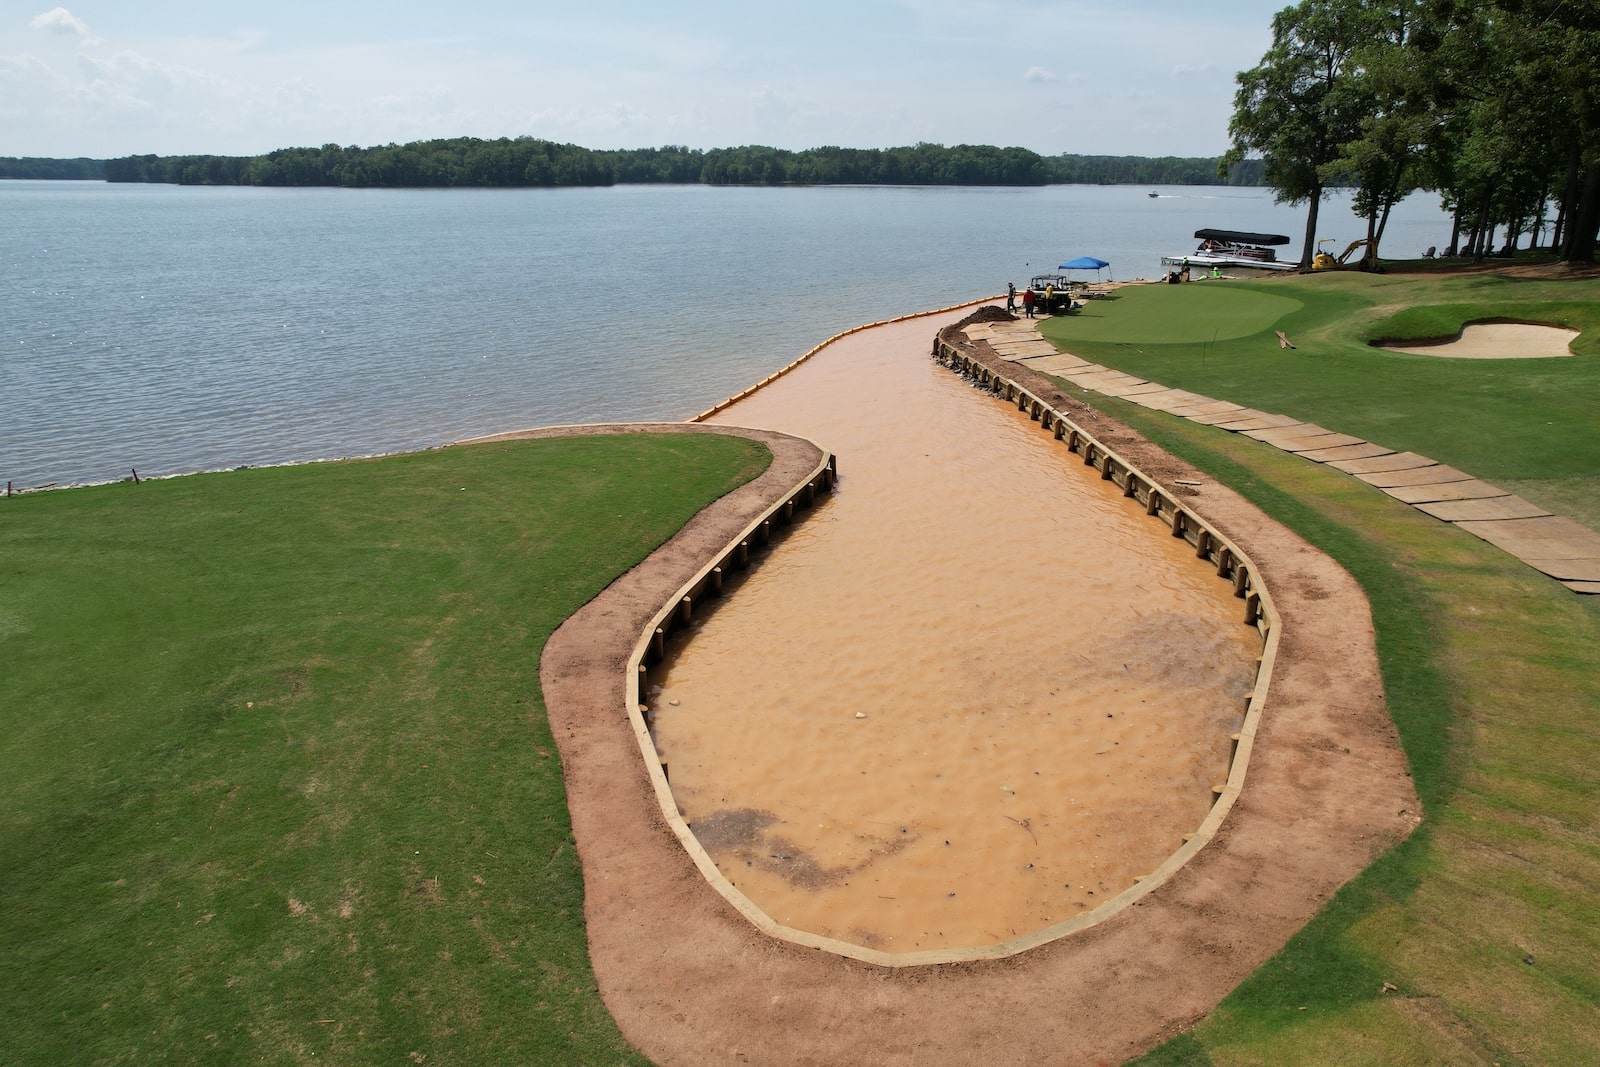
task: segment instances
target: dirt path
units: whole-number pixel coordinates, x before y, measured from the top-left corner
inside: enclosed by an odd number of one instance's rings
[[[1252,555],[1274,594],[1284,627],[1273,683],[1243,794],[1217,838],[1172,879],[1136,906],[1089,930],[1004,961],[888,970],[781,943],[761,935],[707,885],[662,820],[624,710],[624,670],[631,647],[655,610],[756,512],[811,470],[819,455],[811,444],[764,431],[674,425],[673,432],[742,432],[768,443],[777,458],[765,475],[707,508],[668,544],[571,617],[550,639],[540,664],[544,696],[563,762],[574,832],[583,864],[590,951],[603,998],[629,1040],[660,1064],[1115,1064],[1193,1023],[1305,922],[1332,892],[1415,826],[1417,804],[1383,700],[1367,604],[1359,587],[1337,565],[1227,489],[1208,483],[1184,500]],[[1101,419],[1092,423],[1095,434],[1159,480],[1206,480],[1134,435]],[[1046,380],[1007,363],[1006,372],[1031,377],[1047,399],[1054,391]],[[914,356],[922,359],[938,322],[930,322]]]

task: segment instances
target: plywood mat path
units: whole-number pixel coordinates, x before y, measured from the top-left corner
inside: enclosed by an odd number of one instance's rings
[[[1382,696],[1368,608],[1360,588],[1338,566],[1232,492],[1209,483],[1184,501],[1251,553],[1276,598],[1284,626],[1272,686],[1242,797],[1216,840],[1141,904],[1081,933],[1003,961],[889,970],[772,940],[757,931],[705,882],[666,826],[649,785],[624,705],[628,654],[655,610],[747,521],[808,473],[820,457],[814,445],[771,432],[683,425],[672,432],[736,432],[764,441],[776,457],[766,474],[706,508],[667,544],[571,617],[548,641],[539,669],[550,721],[561,753],[575,838],[583,866],[590,951],[601,994],[628,1040],[660,1065],[1116,1064],[1192,1024],[1291,936],[1336,889],[1415,827],[1417,804]],[[1094,432],[1164,483],[1195,474],[1135,436],[1100,421]],[[926,358],[930,334],[956,315],[907,328],[908,358]],[[821,356],[848,357],[849,338]],[[848,492],[849,456],[841,456],[842,491]]]
[[[1551,513],[1500,488],[1413,453],[1395,454],[1391,449],[1287,416],[1257,411],[1150,382],[1062,353],[1042,356],[1014,355],[1022,341],[1037,337],[1038,319],[973,324],[963,332],[1009,363],[1061,377],[1072,385],[1254,438],[1279,449],[1353,475],[1385,493],[1495,545],[1580,594],[1600,594],[1600,533]],[[1472,341],[1471,358],[1505,358],[1571,355],[1566,346],[1577,331],[1513,324],[1465,328],[1484,331]],[[1446,345],[1396,350],[1443,355]],[[1406,478],[1391,478],[1390,472],[1415,469],[1418,473]],[[1520,342],[1534,346],[1518,353],[1507,348]],[[1527,342],[1529,332],[1547,342]]]

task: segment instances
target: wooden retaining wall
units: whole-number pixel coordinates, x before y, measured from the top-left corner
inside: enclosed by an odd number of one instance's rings
[[[1039,397],[939,338],[932,352],[938,363],[966,376],[1004,402],[1013,403],[1106,479],[1122,489],[1125,499],[1195,547],[1196,563],[1211,568],[1242,602],[1241,619],[1260,633],[1264,642],[1254,685],[1244,704],[1242,729],[1234,735],[1227,777],[1211,787],[1211,808],[1198,830],[1184,836],[1168,859],[1133,885],[1086,914],[1001,943],[961,949],[900,953],[887,953],[778,924],[725,877],[683,819],[669,785],[669,769],[656,750],[650,730],[654,712],[643,698],[649,691],[650,669],[664,657],[669,633],[692,622],[696,606],[721,593],[724,576],[749,565],[765,549],[775,527],[793,522],[836,482],[837,460],[827,452],[815,470],[751,523],[663,605],[638,640],[628,663],[626,709],[665,820],[711,887],[763,933],[799,945],[886,967],[924,966],[1008,957],[1103,922],[1158,888],[1214,837],[1240,794],[1268,690],[1279,637],[1279,619],[1268,592],[1247,555],[1158,484]],[[700,418],[725,408],[723,403]]]
[[[1197,559],[1213,566],[1218,577],[1232,582],[1235,597],[1244,600],[1243,621],[1259,630],[1265,642],[1277,623],[1270,596],[1244,552],[1193,512],[1184,508],[1177,497],[1098,441],[1093,435],[1030,391],[947,342],[939,340],[934,358],[942,365],[970,379],[1003,402],[1012,403],[1073,452],[1082,456],[1084,464],[1099,471],[1101,478],[1123,489],[1123,496],[1144,509],[1145,513],[1163,523],[1174,537],[1181,537],[1195,547]]]
[[[687,420],[692,423],[702,422],[732,406],[794,370],[822,350],[843,338],[872,328],[945,313],[986,303],[1003,298],[1003,295],[983,298],[941,308],[917,312],[856,326],[835,334],[814,346],[793,361],[754,385]]]
[[[1197,514],[1184,508],[1179,498],[1102,443],[1081,426],[1011,378],[982,363],[961,348],[939,337],[934,342],[934,359],[1003,402],[1012,403],[1108,481],[1121,488],[1123,496],[1169,530],[1173,538],[1182,538],[1194,547],[1196,560],[1232,586],[1233,595],[1242,601],[1241,621],[1259,631],[1263,642],[1254,685],[1245,703],[1242,731],[1234,735],[1227,778],[1211,787],[1215,800],[1209,815],[1198,832],[1185,838],[1185,846],[1140,884],[1168,875],[1214,834],[1240,793],[1267,693],[1279,638],[1279,617],[1264,582],[1246,553]]]

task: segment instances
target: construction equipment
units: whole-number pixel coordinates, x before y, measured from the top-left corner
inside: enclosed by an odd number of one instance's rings
[[[1313,271],[1340,269],[1344,267],[1354,252],[1373,243],[1367,239],[1361,239],[1351,242],[1343,252],[1336,258],[1325,250],[1323,246],[1333,242],[1333,237],[1318,240],[1318,251],[1311,262]],[[1372,254],[1370,250],[1359,262],[1365,264]]]

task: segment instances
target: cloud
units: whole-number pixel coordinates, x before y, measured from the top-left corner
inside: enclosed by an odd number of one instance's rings
[[[1277,0],[1243,0],[1255,29],[1240,30],[1232,3],[1201,10],[1169,0],[1130,5],[1089,5],[1089,0],[1026,0],[1021,9],[998,0],[893,0],[849,7],[843,39],[798,14],[729,22],[709,4],[687,18],[641,13],[616,26],[567,6],[559,16],[543,5],[482,33],[462,19],[425,14],[392,27],[343,18],[331,36],[298,34],[268,6],[256,9],[257,29],[230,29],[230,18],[197,23],[158,3],[126,39],[80,0],[81,19],[60,0],[33,0],[0,19],[0,127],[13,154],[72,155],[205,151],[245,154],[293,144],[380,143],[435,136],[529,134],[601,148],[676,143],[704,147],[756,142],[800,149],[825,143],[881,147],[918,141],[1019,144],[1038,149],[1200,153],[1205,144],[1223,140],[1232,88],[1210,90],[1260,54]],[[958,86],[942,79],[925,57],[958,48],[974,77]],[[1170,88],[1138,110],[1117,92],[1130,82]],[[1039,113],[1066,106],[1069,94],[1079,105],[1056,133]],[[1211,110],[1190,120],[1188,97],[1215,97]],[[1105,121],[1089,122],[1082,102],[1091,98]],[[1008,32],[1026,15],[1028,41]]]
[[[167,65],[133,51],[121,50],[101,59],[80,53],[75,59],[83,82],[79,91],[80,99],[93,101],[100,106],[157,114],[186,95],[192,99],[204,99],[204,87],[211,79],[199,73]]]
[[[788,96],[768,86],[764,86],[750,95],[750,116],[756,130],[767,132],[786,128],[792,120],[794,109]]]
[[[30,22],[30,28],[59,35],[87,36],[88,29],[84,22],[62,7],[58,7],[36,16]]]

